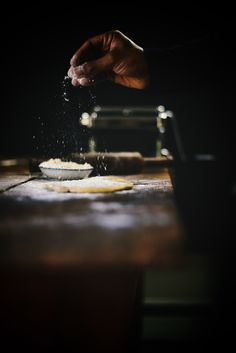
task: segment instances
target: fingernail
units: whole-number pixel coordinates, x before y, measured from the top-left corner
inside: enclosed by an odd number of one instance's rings
[[[78,79],[79,84],[82,86],[86,86],[90,84],[90,80],[86,78],[83,77],[83,78]]]
[[[72,77],[72,81],[71,81],[73,86],[78,86],[79,84],[78,80],[73,78]]]

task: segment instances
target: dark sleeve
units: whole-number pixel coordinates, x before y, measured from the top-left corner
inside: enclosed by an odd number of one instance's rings
[[[213,44],[208,36],[202,39],[179,45],[174,45],[168,48],[148,48],[144,51],[148,64],[150,79],[150,89],[157,89],[161,91],[184,90],[188,87],[190,89],[211,83],[214,78],[213,75],[214,66],[216,65],[216,56],[214,59]]]
[[[148,64],[150,76],[150,87],[148,91],[149,95],[160,104],[166,106],[166,109],[172,110],[178,119],[183,139],[186,149],[192,153],[222,153],[226,140],[224,135],[230,133],[230,119],[232,111],[232,79],[233,67],[230,60],[231,55],[229,51],[219,38],[209,36],[198,41],[194,41],[189,44],[180,45],[169,48],[151,48],[144,51]],[[224,133],[222,130],[222,119],[227,122],[224,126]]]

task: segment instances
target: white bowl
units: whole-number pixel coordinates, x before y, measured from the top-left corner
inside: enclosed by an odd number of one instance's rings
[[[51,178],[57,179],[66,180],[83,179],[88,177],[91,173],[93,169],[93,167],[88,169],[71,169],[53,168],[49,168],[39,166],[43,174],[48,177]]]

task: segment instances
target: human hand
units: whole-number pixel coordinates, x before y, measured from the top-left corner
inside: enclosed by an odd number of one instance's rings
[[[147,88],[149,84],[149,79],[147,63],[142,48],[137,45],[122,33],[120,31],[114,30],[88,39],[76,52],[70,62],[71,66],[68,72],[68,76],[72,79],[72,85],[76,86],[80,85],[85,86],[89,86],[102,80],[107,79],[117,84],[132,88],[143,89]]]

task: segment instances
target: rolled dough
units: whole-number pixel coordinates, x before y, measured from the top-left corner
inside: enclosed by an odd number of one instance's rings
[[[68,192],[75,193],[106,193],[124,190],[131,189],[133,188],[133,184],[121,178],[113,176],[98,176],[89,178],[86,179],[69,181],[57,182],[45,185],[48,190],[64,193]]]

